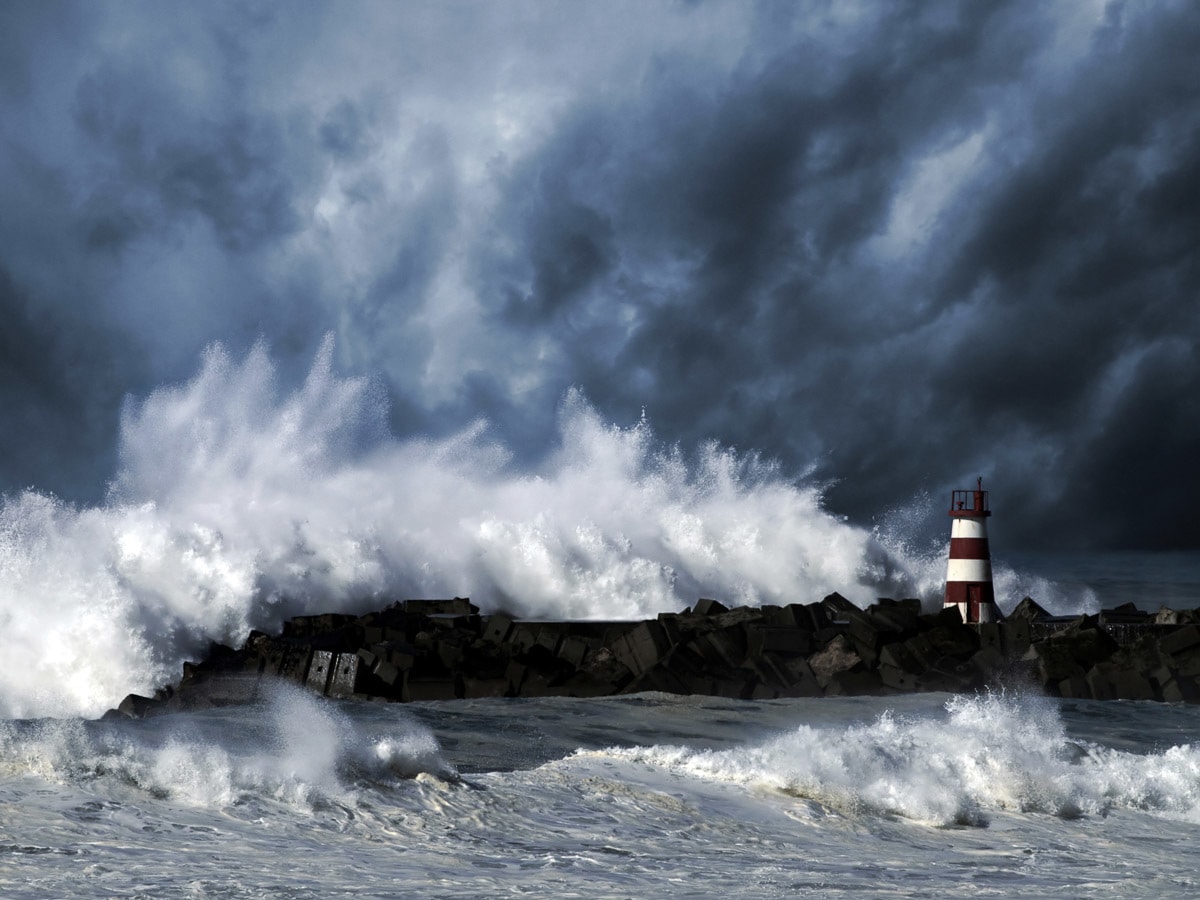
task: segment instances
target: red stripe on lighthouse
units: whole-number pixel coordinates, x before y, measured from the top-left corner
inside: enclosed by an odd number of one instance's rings
[[[986,560],[990,559],[988,540],[984,538],[952,538],[950,544],[949,556],[953,559],[975,559]]]

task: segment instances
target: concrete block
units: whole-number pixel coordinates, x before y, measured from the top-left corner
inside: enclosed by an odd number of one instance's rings
[[[980,648],[992,648],[1002,653],[1003,651],[1003,641],[1001,633],[1001,627],[999,623],[980,623],[973,626],[976,630],[979,636]]]
[[[759,682],[755,682],[752,687],[748,699],[753,700],[772,700],[778,698],[780,695],[777,689],[769,685]]]
[[[1172,656],[1168,657],[1170,665],[1176,676],[1200,677],[1200,653],[1194,653],[1188,654],[1186,653],[1179,656]]]
[[[715,600],[707,598],[700,598],[692,609],[692,615],[701,616],[706,616],[727,612],[730,610],[725,605]]]
[[[863,696],[876,695],[883,692],[883,685],[878,670],[862,671],[853,671],[847,670],[838,672],[831,676],[825,687],[825,696]]]
[[[433,678],[413,678],[411,674],[405,679],[402,699],[406,702],[438,701],[458,699],[462,696],[461,692],[458,688],[453,677]]]
[[[403,601],[402,609],[406,614],[430,616],[437,615],[447,615],[458,616],[478,614],[480,610],[466,598],[456,598],[446,599],[410,599]]]
[[[400,669],[387,660],[379,659],[372,671],[373,675],[385,685],[391,688],[402,688],[405,669]]]
[[[346,697],[357,692],[359,677],[360,660],[357,653],[338,653],[333,660],[328,690],[329,696]]]
[[[1049,613],[1031,598],[1026,595],[1006,617],[1007,621],[1021,620],[1034,621],[1049,618]]]
[[[973,669],[985,679],[990,679],[994,676],[1004,671],[1007,662],[1005,657],[996,646],[984,646],[971,657],[969,662]]]
[[[870,616],[856,614],[852,614],[848,626],[848,634],[857,646],[869,648],[872,655],[876,655],[876,649],[880,642],[880,629],[875,621]]]
[[[659,614],[657,621],[658,621],[661,627],[669,645],[673,646],[683,641],[685,632],[680,620],[680,616],[676,614]]]
[[[611,649],[616,658],[636,676],[641,676],[657,665],[671,647],[661,626],[655,619],[640,623],[614,643]]]
[[[508,638],[514,622],[511,617],[504,613],[496,613],[487,618],[482,635],[484,640],[497,644],[505,642]]]
[[[898,691],[911,692],[918,690],[919,686],[916,676],[892,665],[880,664],[878,671],[880,680],[883,685]]]
[[[1169,608],[1164,605],[1158,611],[1154,618],[1155,624],[1162,625],[1176,625],[1180,623],[1180,617],[1177,611]]]
[[[918,636],[940,657],[950,657],[965,660],[979,649],[979,636],[970,626],[960,624],[956,625],[944,625],[930,630]]]
[[[512,661],[506,668],[506,679],[509,683],[510,689],[510,695],[519,695],[526,673],[526,667],[522,664],[516,661]]]
[[[282,652],[276,672],[280,677],[303,683],[310,667],[311,649],[305,646],[300,647],[288,647]]]
[[[373,645],[369,648],[381,660],[385,660],[400,669],[408,669],[413,667],[421,653],[417,648],[410,644],[391,641],[381,644]]]
[[[536,644],[543,647],[553,655],[557,655],[566,630],[565,623],[543,623],[537,632]]]
[[[334,654],[330,651],[324,650],[313,651],[305,680],[306,687],[323,694],[327,692],[330,679],[332,674]]]
[[[761,611],[756,608],[741,606],[724,613],[713,614],[710,618],[712,625],[717,629],[722,630],[735,627],[743,627],[753,623],[761,623],[763,617]]]
[[[1158,694],[1164,702],[1173,703],[1184,702],[1185,698],[1183,693],[1178,683],[1173,678],[1167,682],[1158,685]]]
[[[135,694],[129,694],[118,704],[117,711],[123,715],[132,718],[143,718],[152,713],[159,704],[152,698]]]
[[[537,643],[537,638],[540,627],[535,623],[518,622],[514,624],[509,634],[508,643],[518,652],[524,652]]]
[[[807,656],[813,649],[812,633],[795,627],[781,627],[762,624],[749,626],[746,631],[747,641],[747,656],[752,659],[768,652],[788,655]]]
[[[575,668],[580,668],[589,649],[587,641],[580,637],[572,636],[566,636],[558,647],[558,656]]]
[[[915,676],[928,667],[926,663],[922,662],[910,647],[908,642],[896,642],[880,648],[879,657],[880,666],[890,666]]]
[[[858,607],[838,592],[833,592],[825,597],[820,604],[824,610],[829,620],[834,621],[843,620],[853,614],[863,612]]]
[[[827,609],[820,601],[815,603],[807,604],[800,607],[808,618],[811,629],[815,632],[828,627],[832,621]]]
[[[808,657],[808,664],[820,686],[827,689],[830,682],[835,675],[862,666],[862,660],[845,636],[837,636],[827,647]]]
[[[691,648],[707,661],[710,667],[719,667],[736,668],[744,662],[746,657],[746,634],[739,628],[733,628],[696,635],[686,646]]]
[[[1094,695],[1089,680],[1085,677],[1076,675],[1062,680],[1055,685],[1055,690],[1058,696],[1069,699],[1092,699]]]
[[[511,688],[508,678],[479,678],[467,676],[462,679],[463,685],[463,696],[468,699],[475,698],[500,697],[508,696]]]
[[[1123,699],[1128,700],[1149,700],[1155,697],[1153,687],[1145,676],[1138,672],[1111,665],[1097,664],[1090,669],[1086,677],[1087,683],[1093,697],[1099,700]]]
[[[1193,624],[1181,627],[1162,637],[1159,642],[1160,649],[1174,657],[1181,657],[1200,652],[1200,627]]]
[[[762,608],[763,618],[763,623],[772,627],[792,629],[799,629],[810,632],[814,629],[812,619],[805,607],[795,603],[784,606],[766,606]]]
[[[1025,658],[1036,662],[1036,672],[1043,685],[1047,687],[1054,686],[1069,678],[1085,676],[1086,670],[1073,656],[1067,646],[1056,641],[1045,640],[1033,643]]]
[[[407,640],[407,634],[405,629],[391,626],[377,625],[370,625],[362,628],[363,642],[368,646],[393,640],[402,642]]]
[[[1018,619],[1002,622],[999,626],[1002,642],[1002,650],[1009,659],[1018,659],[1024,656],[1032,642],[1032,637],[1029,619]]]
[[[712,695],[732,699],[747,699],[752,691],[756,679],[748,673],[743,675],[731,673],[719,675],[712,679],[711,687]]]
[[[885,601],[882,597],[880,602],[868,608],[867,615],[875,624],[877,630],[883,634],[898,634],[906,636],[914,634],[921,628],[920,611],[920,601],[915,599]]]

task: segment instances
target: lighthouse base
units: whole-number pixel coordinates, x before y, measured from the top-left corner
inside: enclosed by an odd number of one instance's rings
[[[999,612],[994,602],[974,602],[965,601],[945,604],[945,608],[956,608],[959,612],[963,622],[968,624],[993,623],[1001,620]]]
[[[944,597],[944,607],[957,607],[964,623],[972,624],[1000,622],[1001,617],[995,603],[993,586],[991,582],[989,569],[983,573],[985,579],[968,581],[948,580]]]

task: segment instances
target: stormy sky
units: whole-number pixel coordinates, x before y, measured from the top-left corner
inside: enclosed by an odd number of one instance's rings
[[[387,392],[396,436],[446,435],[483,416],[526,464],[550,452],[557,407],[575,385],[608,421],[628,426],[645,413],[661,439],[689,449],[708,439],[778,460],[784,472],[827,484],[826,507],[866,525],[922,497],[944,516],[948,490],[984,477],[1011,547],[1199,548],[1200,360],[1200,10],[1192,3],[523,2],[8,3],[0,11],[0,491],[32,486],[81,504],[101,501],[115,470],[121,403],[195,374],[204,347],[219,340],[237,356],[264,338],[286,379],[302,379],[327,332],[335,335],[338,370],[377,377]]]

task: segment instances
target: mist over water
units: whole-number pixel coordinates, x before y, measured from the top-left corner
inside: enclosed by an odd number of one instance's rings
[[[0,513],[0,712],[7,716],[98,714],[131,691],[145,692],[177,678],[181,661],[201,655],[211,639],[237,645],[253,627],[271,631],[293,614],[333,611],[360,612],[402,597],[469,596],[486,611],[502,608],[519,615],[602,619],[642,617],[682,609],[704,595],[739,604],[811,602],[836,589],[863,606],[880,596],[921,596],[936,606],[944,573],[944,548],[914,553],[898,539],[858,527],[824,511],[820,489],[792,479],[769,461],[709,443],[693,450],[661,444],[646,420],[627,428],[604,422],[579,391],[568,392],[558,412],[558,440],[535,470],[519,470],[483,422],[443,440],[398,440],[388,433],[384,392],[370,379],[338,377],[332,370],[333,341],[326,340],[302,386],[281,394],[270,355],[261,344],[240,361],[213,345],[193,380],[127,402],[121,418],[120,461],[104,505],[79,508],[33,489],[4,497]]]
[[[214,345],[193,380],[127,403],[121,419],[120,465],[103,506],[79,509],[33,489],[5,497],[0,512],[0,602],[5,666],[0,674],[0,711],[9,716],[97,714],[124,695],[174,680],[182,660],[202,652],[210,639],[237,644],[253,628],[273,629],[292,614],[337,610],[360,611],[405,596],[471,596],[480,606],[534,616],[625,619],[681,608],[708,594],[734,603],[807,602],[835,589],[864,604],[880,593],[907,595],[927,588],[920,565],[889,551],[872,535],[823,511],[818,490],[796,484],[760,458],[707,444],[692,453],[658,443],[647,421],[625,428],[603,422],[579,392],[568,393],[559,412],[559,442],[535,471],[518,471],[482,422],[444,441],[398,441],[388,434],[383,393],[368,379],[338,377],[331,371],[332,343],[327,340],[302,387],[281,396],[267,348],[259,346],[240,362]]]

